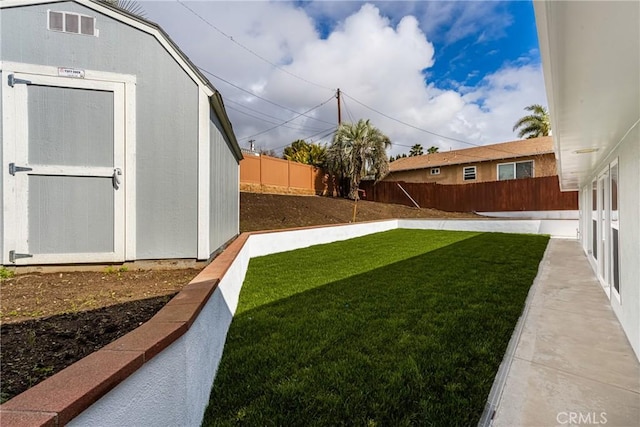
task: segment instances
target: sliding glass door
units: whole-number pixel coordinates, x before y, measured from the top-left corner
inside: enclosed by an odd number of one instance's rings
[[[597,275],[603,287],[609,298],[613,295],[619,300],[621,291],[619,258],[620,232],[619,209],[620,198],[619,187],[619,168],[617,158],[602,171],[591,184],[591,226],[589,230],[589,247]]]

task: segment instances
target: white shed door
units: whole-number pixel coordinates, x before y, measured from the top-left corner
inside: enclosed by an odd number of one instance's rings
[[[10,255],[14,264],[32,264],[124,261],[125,178],[124,171],[124,84],[23,74],[15,74],[17,81],[13,86],[17,116],[14,166],[10,174],[15,181],[16,212],[15,219],[17,227],[14,252]]]

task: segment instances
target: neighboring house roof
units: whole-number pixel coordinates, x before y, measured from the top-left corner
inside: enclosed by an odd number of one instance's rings
[[[99,12],[153,35],[184,70],[200,85],[204,86],[209,97],[209,102],[221,124],[231,144],[232,149],[238,159],[242,159],[242,153],[234,133],[232,125],[228,117],[221,94],[217,90],[194,63],[187,57],[169,36],[158,24],[102,1],[98,0],[1,0],[0,8],[16,7],[52,3],[62,3],[68,1],[72,1]]]
[[[256,156],[260,156],[260,153],[251,150],[246,148],[241,148],[241,153],[242,151],[243,155]]]
[[[510,159],[521,157],[553,153],[553,142],[552,137],[541,137],[470,148],[403,158],[390,163],[390,173],[402,171],[421,169],[435,167],[472,163],[477,163],[487,161]]]

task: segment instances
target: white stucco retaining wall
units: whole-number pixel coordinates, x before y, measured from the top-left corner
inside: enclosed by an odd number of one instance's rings
[[[348,239],[398,228],[546,234],[574,239],[578,221],[548,220],[389,220],[385,221],[255,234],[251,235],[232,263],[216,289],[189,330],[182,336],[69,423],[70,426],[111,426],[116,425],[161,426],[175,425],[186,426],[197,426],[201,424],[213,382],[222,354],[227,332],[236,309],[241,288],[250,259],[254,257]]]
[[[548,211],[512,211],[490,212],[475,212],[479,215],[497,218],[514,218],[537,219],[579,219],[579,210],[552,210]]]
[[[577,238],[578,220],[486,220],[439,220],[407,219],[399,219],[397,228],[424,229],[464,231],[499,232],[512,233],[541,234],[548,234],[556,238]]]

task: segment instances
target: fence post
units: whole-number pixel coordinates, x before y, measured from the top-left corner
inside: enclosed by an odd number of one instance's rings
[[[264,190],[264,182],[263,171],[264,169],[262,163],[262,154],[260,154],[259,157],[259,164],[258,162],[259,167],[260,185],[260,189],[262,193]]]

